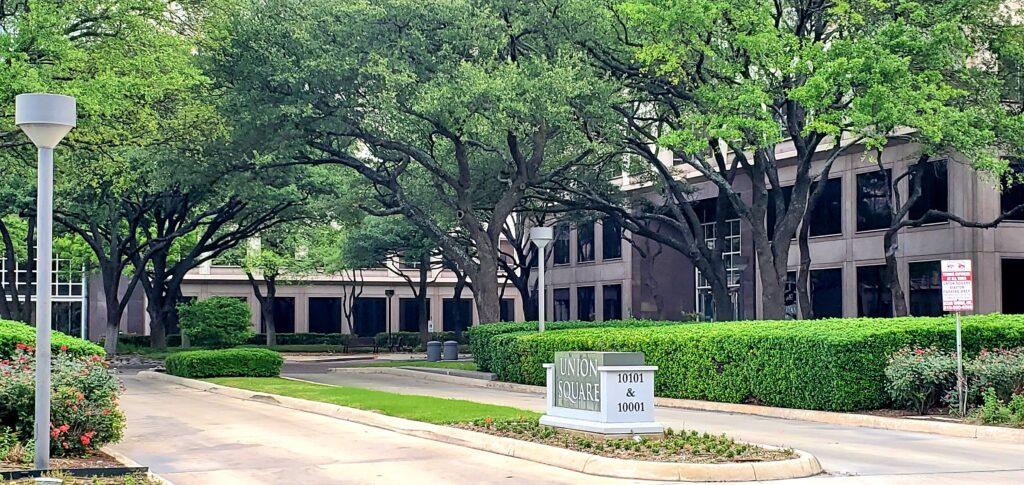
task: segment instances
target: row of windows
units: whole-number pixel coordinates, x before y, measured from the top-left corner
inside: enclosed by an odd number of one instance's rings
[[[909,262],[909,278],[908,293],[910,314],[916,316],[939,316],[943,314],[942,306],[940,261]],[[856,268],[857,302],[857,317],[893,317],[893,307],[889,284],[885,277],[885,265],[860,266]],[[811,306],[815,318],[839,318],[843,316],[843,268],[812,270],[809,276]],[[796,271],[788,274],[789,283],[786,294],[787,317],[797,319]]]
[[[70,260],[55,258],[52,262],[52,296],[81,296],[83,291],[82,273],[81,268],[72,266]],[[14,272],[16,286],[19,294],[35,294],[35,284],[27,284],[26,270],[17,265]],[[0,259],[0,283],[5,289],[9,288],[8,276],[5,259]]]
[[[622,231],[620,225],[614,219],[603,219],[601,224],[602,230],[602,260],[618,259],[622,257]],[[595,222],[576,224],[576,262],[581,263],[595,261]],[[555,239],[553,245],[553,264],[562,265],[570,263],[570,228],[568,223],[560,223],[554,227]]]
[[[353,306],[351,331],[358,336],[370,337],[387,330],[387,297],[356,297]],[[338,297],[309,297],[308,302],[308,331],[312,333],[337,333],[342,331],[342,299]],[[466,330],[472,323],[472,297],[457,300],[450,298],[442,299],[443,329],[447,331],[454,331],[457,323],[460,330]],[[279,333],[293,333],[295,329],[296,310],[294,297],[275,297],[273,310],[275,331]],[[399,314],[390,316],[394,322],[397,316],[398,331],[419,332],[419,301],[414,298],[399,298]],[[502,299],[500,303],[500,321],[515,321],[515,301],[511,299]],[[426,312],[430,316],[431,298],[426,298]],[[260,332],[266,332],[265,322],[261,321]],[[183,297],[182,302],[192,301],[195,297]],[[236,297],[241,300],[248,302],[248,297]],[[170,333],[177,333],[176,328]]]
[[[622,319],[622,284],[605,285],[601,286],[602,300],[602,321],[617,320]],[[596,320],[595,286],[581,286],[576,288],[577,293],[576,306],[576,319],[583,321],[592,321]],[[570,288],[555,288],[553,292],[553,321],[566,321],[572,319]]]

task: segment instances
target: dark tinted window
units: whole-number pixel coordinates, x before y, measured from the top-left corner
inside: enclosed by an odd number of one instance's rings
[[[592,321],[596,319],[595,304],[595,289],[593,286],[577,287],[577,304],[578,312],[577,319],[583,321]]]
[[[1019,206],[1024,205],[1024,161],[1020,160],[1016,160],[1011,162],[1012,175],[1007,182],[1007,187],[1002,190],[1001,197],[1001,209],[1004,213],[1009,212]],[[1007,220],[1020,221],[1024,221],[1024,210],[1016,212],[1013,216],[1008,217]]]
[[[941,316],[943,312],[942,305],[940,261],[909,263],[909,313],[914,316]]]
[[[340,327],[341,323],[341,298],[331,298],[313,297],[308,299],[308,315],[309,331],[315,333],[336,333],[341,331]]]
[[[863,266],[857,268],[858,308],[858,317],[892,317],[892,302],[891,293],[885,278],[885,265],[876,265],[874,266]]]
[[[616,320],[622,319],[622,285],[604,285],[602,290],[603,292],[603,321]]]
[[[352,317],[354,321],[352,330],[357,336],[364,337],[371,337],[379,333],[387,331],[387,298],[356,297],[353,308]]]
[[[842,268],[814,270],[810,272],[810,282],[811,302],[815,318],[837,318],[842,317],[843,300],[842,293]]]
[[[566,321],[570,319],[570,292],[568,288],[553,289],[553,313],[552,317],[553,321]]]
[[[809,225],[809,233],[810,237],[842,234],[842,185],[841,178],[834,178],[827,181],[822,194],[815,205],[811,210],[811,215]],[[767,213],[767,226],[769,238],[774,237],[774,231],[777,219],[773,203],[770,198]],[[792,186],[782,188],[784,198],[787,208],[791,200]],[[813,184],[811,191],[815,190],[818,184]]]
[[[563,223],[555,226],[554,234],[555,236],[553,252],[553,264],[557,265],[569,263],[569,229],[568,225]]]
[[[910,177],[910,188],[918,182],[914,181],[920,176],[921,195],[911,207],[908,215],[910,219],[920,219],[931,209],[947,212],[949,208],[948,199],[949,195],[947,165],[945,160],[938,161],[926,162],[917,174]],[[947,221],[944,217],[929,216],[924,223],[933,223]]]
[[[888,177],[892,174],[889,170],[857,174],[857,231],[867,231],[888,228],[891,222],[892,214],[888,194]]]
[[[500,320],[503,322],[511,322],[515,321],[515,299],[502,299],[500,303]]]
[[[443,325],[443,331],[454,331],[458,328],[459,331],[463,331],[470,327],[472,322],[472,300],[463,298],[458,300],[451,298],[447,298],[442,301]]]
[[[607,218],[602,221],[602,237],[603,241],[602,257],[604,260],[621,258],[622,254],[622,233],[621,228],[617,221]]]
[[[292,297],[275,297],[273,305],[273,313],[275,333],[294,333],[295,329],[295,299]],[[261,332],[266,333],[266,322],[261,318]]]
[[[594,261],[595,257],[594,224],[593,222],[579,224],[577,227],[577,262],[589,262]]]
[[[400,301],[399,330],[407,332],[419,332],[419,303],[417,299],[413,298],[402,298]],[[430,301],[428,298],[425,303],[428,321],[430,317]]]

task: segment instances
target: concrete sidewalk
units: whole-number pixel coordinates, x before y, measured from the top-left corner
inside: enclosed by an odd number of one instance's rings
[[[834,475],[859,476],[883,480],[876,483],[895,483],[897,474],[916,478],[911,483],[951,483],[968,483],[975,478],[981,483],[1024,483],[1024,445],[982,442],[976,440],[866,428],[839,426],[745,415],[666,408],[657,408],[656,417],[666,425],[678,429],[689,429],[726,434],[745,441],[797,448],[814,454],[828,473]],[[384,374],[331,373],[292,375],[297,378],[330,384],[355,386],[411,394],[423,394],[507,405],[540,411],[544,409],[544,396],[465,386]]]

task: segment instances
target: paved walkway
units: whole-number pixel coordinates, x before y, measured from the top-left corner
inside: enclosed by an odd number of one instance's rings
[[[924,434],[822,424],[745,415],[666,408],[659,407],[655,417],[667,426],[726,434],[745,441],[798,448],[813,453],[831,476],[861,476],[873,483],[965,483],[1024,483],[1024,445],[986,442]],[[501,404],[542,411],[544,407],[543,396],[464,386],[414,378],[381,374],[330,373],[326,374],[295,374],[296,378],[332,384],[357,386],[410,394],[423,394]]]

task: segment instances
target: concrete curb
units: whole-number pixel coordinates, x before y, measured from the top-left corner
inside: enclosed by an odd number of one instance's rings
[[[527,460],[583,473],[615,478],[670,481],[748,481],[799,478],[821,474],[822,469],[817,459],[808,453],[797,450],[798,458],[773,462],[714,464],[694,464],[638,461],[604,457],[541,444],[490,435],[462,429],[419,422],[331,404],[250,391],[152,372],[139,372],[137,377],[162,381],[238,399],[251,400],[295,410],[323,415],[404,434]]]
[[[919,420],[850,413],[808,410],[671,398],[655,397],[656,406],[706,411],[743,414],[837,425],[863,427],[899,431],[924,433],[994,442],[1024,443],[1024,429]],[[330,369],[329,372],[365,372],[372,369],[371,373],[381,373],[472,386],[543,395],[545,391],[544,387],[496,381],[488,381],[444,375],[432,375],[421,372],[394,368],[354,368]]]
[[[144,466],[124,455],[111,449],[110,447],[102,447],[100,451],[104,452],[123,464],[128,467],[144,467]],[[164,485],[174,485],[172,482],[151,471],[151,470],[146,473],[147,478],[152,481]]]

